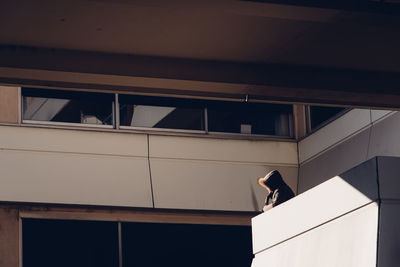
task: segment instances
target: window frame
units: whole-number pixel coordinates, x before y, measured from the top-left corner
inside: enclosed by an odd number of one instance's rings
[[[41,90],[58,91],[66,91],[75,92],[79,93],[80,92],[88,94],[93,93],[98,93],[100,92],[95,92],[79,90],[70,90],[50,88],[41,88],[43,87],[38,88],[26,86],[27,87],[21,87],[20,100],[19,98],[20,108],[20,120],[21,124],[30,125],[56,126],[67,127],[87,128],[108,129],[115,129],[116,125],[116,98],[115,93],[105,92],[100,93],[106,94],[113,95],[111,104],[112,104],[111,110],[112,114],[112,124],[108,125],[104,124],[98,124],[80,123],[64,122],[50,121],[30,120],[24,119],[24,101],[23,88],[29,88]]]
[[[26,86],[21,87],[21,92],[19,101],[20,105],[20,124],[27,126],[53,127],[57,128],[95,130],[104,131],[114,130],[120,132],[144,133],[148,134],[175,135],[217,138],[247,140],[276,140],[295,141],[294,136],[293,113],[289,113],[289,136],[270,135],[262,134],[248,134],[228,132],[223,132],[209,131],[209,122],[207,105],[203,109],[202,107],[204,120],[204,130],[196,130],[165,128],[157,128],[130,126],[126,126],[120,125],[120,106],[119,95],[132,95],[152,97],[180,98],[185,99],[188,97],[170,96],[146,94],[138,94],[126,92],[116,92],[103,90],[101,91],[96,91],[77,89],[54,88]],[[112,125],[80,123],[59,122],[51,121],[27,120],[23,118],[24,114],[24,109],[23,105],[24,97],[22,93],[22,88],[36,88],[40,90],[47,90],[51,91],[55,90],[62,91],[80,92],[87,93],[101,93],[113,95],[112,108]],[[200,98],[200,101],[214,101],[214,99]],[[277,104],[274,102],[267,102],[266,100],[265,104]],[[233,102],[228,100],[217,100],[223,102]],[[285,104],[289,106],[293,104]],[[196,100],[199,98],[192,98]],[[261,103],[257,101],[256,103]]]

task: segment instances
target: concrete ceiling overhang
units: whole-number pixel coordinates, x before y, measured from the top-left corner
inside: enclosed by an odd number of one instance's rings
[[[389,9],[356,10],[345,8],[335,8],[315,7],[273,3],[232,0],[172,1],[150,0],[145,1],[123,0],[61,0],[57,1],[41,0],[3,0],[0,5],[0,82],[6,83],[91,89],[113,89],[119,91],[158,93],[243,99],[248,94],[253,101],[265,100],[395,108],[400,107],[400,52],[400,15]]]

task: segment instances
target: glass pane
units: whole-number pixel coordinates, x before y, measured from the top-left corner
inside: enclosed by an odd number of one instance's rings
[[[61,267],[118,267],[118,230],[117,223],[111,222],[68,221],[62,220],[53,220],[23,219],[23,263],[24,267],[52,267],[56,266]]]
[[[164,266],[185,267],[189,266],[194,267],[219,267],[223,266],[238,267],[250,267],[253,256],[252,251],[251,228],[246,226],[227,226],[205,225],[175,224],[135,223],[123,223],[122,227],[123,267],[129,267],[140,266],[155,267]]]
[[[157,97],[131,96],[127,95],[119,95],[120,109],[120,125],[124,126],[158,128],[196,130],[204,130],[204,109],[199,101],[181,99]]]
[[[326,122],[338,115],[342,112],[346,110],[345,108],[335,107],[315,106],[310,106],[310,114],[311,130],[314,130],[325,123]]]
[[[51,90],[31,88],[22,88],[23,104],[23,120],[47,121],[60,122],[77,123],[90,124],[109,125],[113,125],[113,105],[114,95],[110,94],[90,93],[86,92],[68,91]]]
[[[208,115],[209,131],[214,132],[225,132],[232,133],[253,134],[285,136],[290,136],[290,117],[292,113],[292,105],[269,104],[253,103],[237,103],[216,102],[208,104]]]

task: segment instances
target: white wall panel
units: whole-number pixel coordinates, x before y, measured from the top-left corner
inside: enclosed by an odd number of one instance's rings
[[[260,210],[266,195],[266,191],[257,184],[257,178],[264,176],[266,172],[276,168],[280,170],[285,179],[291,186],[295,188],[297,181],[297,167],[279,167],[254,164],[200,161],[186,160],[160,159],[151,159],[151,166],[155,205],[156,208],[219,210],[246,211],[255,211]]]
[[[300,165],[298,193],[301,193],[325,181],[358,165],[367,160],[370,133],[370,129],[368,128],[349,139],[337,145],[326,151],[317,157]]]
[[[325,126],[316,132],[304,139],[299,142],[299,160],[301,164],[306,161],[339,142],[366,127],[371,123],[370,114],[370,110],[357,109],[353,109],[331,123]]]
[[[20,151],[0,150],[0,201],[16,201],[50,203],[81,204],[148,207],[152,207],[147,158],[94,155],[63,153]]]
[[[376,200],[378,196],[376,165],[376,160],[372,159],[341,175],[333,178],[305,192],[269,211],[252,218],[253,236],[253,252],[257,253],[267,248],[319,225]]]
[[[0,148],[26,150],[63,152],[74,153],[89,153],[96,154],[119,155],[136,156],[147,157],[147,137],[143,134],[128,134],[90,131],[74,130],[53,129],[45,128],[23,127],[14,127],[0,126]]]
[[[336,219],[293,238],[261,252],[254,257],[252,267],[332,267],[343,266],[376,267],[377,236],[378,226],[378,205],[374,202],[364,207]],[[259,227],[267,228],[272,236],[275,230],[286,227],[285,221],[280,225],[276,225],[275,229],[260,225]],[[396,265],[379,265],[384,267],[398,266],[398,260]],[[296,224],[298,220],[294,220],[286,223]],[[320,209],[316,210],[314,208],[313,213],[319,213]],[[303,211],[311,207],[302,207]],[[306,216],[301,214],[297,213],[301,216]],[[395,253],[398,255],[398,249]]]
[[[372,129],[368,157],[371,158],[375,156],[400,156],[400,120],[400,113],[396,112],[391,116],[375,124]]]
[[[397,113],[396,111],[386,110],[371,110],[371,119],[372,123],[374,123],[380,120],[396,113]]]
[[[294,142],[270,141],[233,140],[225,139],[198,138],[190,137],[158,136],[150,136],[150,157],[155,158],[193,159],[218,161],[241,162],[268,163],[278,165],[292,165],[296,166],[298,164],[297,151],[297,144]]]

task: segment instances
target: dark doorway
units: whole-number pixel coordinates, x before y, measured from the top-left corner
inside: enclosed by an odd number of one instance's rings
[[[251,228],[247,226],[230,226],[179,224],[162,224],[140,223],[124,223],[122,228],[123,238],[123,267],[144,266],[159,267],[164,266],[185,267],[189,266],[194,267],[219,267],[223,266],[238,267],[250,267],[253,256],[252,253],[251,232]]]

